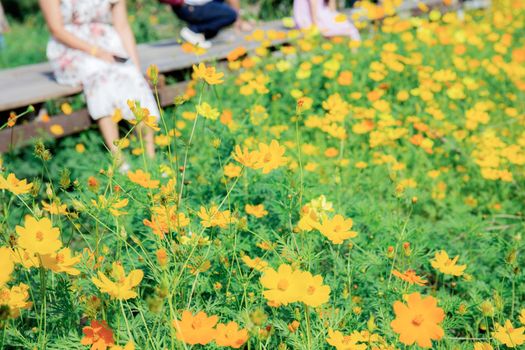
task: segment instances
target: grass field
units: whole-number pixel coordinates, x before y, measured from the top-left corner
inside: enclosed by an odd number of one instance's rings
[[[241,47],[230,55],[227,69],[195,67],[193,83],[173,108],[165,109],[158,123],[156,160],[145,158],[141,140],[131,131],[119,144],[133,171],[122,175],[96,130],[4,155],[0,177],[0,349],[216,349],[225,347],[245,349],[491,349],[522,348],[525,343],[524,209],[525,197],[525,4],[517,0],[501,0],[488,10],[470,13],[461,21],[455,14],[432,11],[419,18],[385,20],[359,43],[340,38],[326,40],[312,32],[288,34],[297,39],[272,54],[265,47],[265,38],[281,34],[256,32],[251,39],[261,41],[261,48],[246,56]],[[157,129],[152,118],[139,121]]]

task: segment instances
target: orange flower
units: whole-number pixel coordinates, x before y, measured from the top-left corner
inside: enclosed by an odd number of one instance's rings
[[[242,46],[239,46],[230,52],[227,56],[227,60],[230,62],[236,61],[237,60],[241,57],[245,55],[247,52],[246,48]]]
[[[92,320],[91,325],[83,328],[84,337],[80,340],[82,345],[91,345],[91,350],[106,350],[110,346],[114,345],[113,333],[105,321],[100,321]]]
[[[18,117],[16,113],[12,112],[10,112],[7,123],[7,126],[12,128],[13,127],[15,126],[16,122]]]
[[[337,81],[339,85],[343,86],[347,86],[351,85],[353,78],[353,76],[352,72],[348,71],[342,71],[339,75],[339,76]]]
[[[257,218],[261,218],[267,215],[268,213],[267,209],[266,211],[263,204],[255,205],[246,204],[245,209],[246,213],[253,216]]]
[[[392,272],[393,275],[412,285],[412,284],[416,284],[420,286],[424,286],[427,282],[428,281],[424,279],[418,276],[417,276],[415,271],[411,269],[406,270],[404,273],[399,272],[399,271],[394,269]]]
[[[189,311],[185,310],[182,315],[182,320],[174,320],[172,324],[176,331],[176,338],[188,344],[193,345],[198,344],[205,345],[211,342],[215,338],[216,330],[214,327],[218,321],[218,316],[212,316],[208,317],[206,313],[202,311],[198,312],[195,316]]]
[[[139,169],[135,172],[129,171],[128,174],[128,178],[133,182],[145,188],[154,189],[158,188],[160,181],[156,180],[151,180],[151,174],[147,173],[140,169]]]
[[[439,324],[444,320],[445,316],[443,309],[437,307],[437,299],[431,296],[423,298],[418,292],[403,296],[407,303],[407,305],[397,300],[393,305],[394,310],[396,317],[391,323],[391,327],[396,333],[400,334],[400,342],[406,345],[411,345],[417,343],[420,347],[429,348],[433,346],[431,340],[439,340],[444,336],[444,332]]]
[[[238,324],[232,321],[227,324],[218,324],[216,331],[215,342],[220,346],[228,346],[237,349],[241,347],[248,339],[248,330],[244,329],[239,330]]]

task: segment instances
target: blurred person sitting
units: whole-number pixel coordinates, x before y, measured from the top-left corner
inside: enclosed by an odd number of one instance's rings
[[[52,36],[47,47],[47,56],[52,66],[56,78],[59,83],[73,86],[81,85],[86,98],[89,113],[93,119],[97,121],[108,148],[120,159],[120,152],[115,144],[119,137],[118,125],[111,116],[117,114],[128,120],[136,119],[134,115],[127,104],[128,100],[139,101],[142,108],[147,108],[152,115],[158,118],[159,114],[156,102],[147,82],[141,72],[135,39],[129,24],[125,0],[39,0],[46,21]],[[144,135],[146,154],[150,157],[154,157],[155,151],[153,129],[140,123],[136,129]],[[127,164],[123,162],[121,170],[126,171]]]
[[[206,49],[212,46],[209,40],[214,38],[222,29],[233,24],[237,30],[248,31],[252,29],[251,24],[241,19],[239,15],[240,9],[240,0],[228,0],[228,4],[223,0],[161,0],[161,2],[170,4],[174,12],[180,20],[186,22],[187,26],[182,29],[180,33],[182,38],[186,41],[192,44]]]
[[[336,4],[336,0],[294,0],[294,19],[296,24],[299,29],[305,29],[314,26],[318,28],[322,35],[327,37],[338,36],[348,36],[353,40],[360,41],[360,34],[353,24],[341,14],[337,11]]]

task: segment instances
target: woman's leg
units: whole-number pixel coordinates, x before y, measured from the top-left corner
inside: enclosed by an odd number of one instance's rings
[[[147,156],[152,159],[155,157],[155,151],[154,134],[154,130],[147,126],[140,124],[137,127],[137,133],[138,133],[142,134],[143,142],[144,142],[145,150]]]
[[[118,127],[116,123],[109,117],[104,117],[97,120],[98,124],[106,145],[110,151],[114,154],[118,154],[118,148],[115,144],[119,137]]]

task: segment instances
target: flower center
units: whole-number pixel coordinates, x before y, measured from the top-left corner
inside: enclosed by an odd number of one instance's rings
[[[307,294],[312,295],[314,294],[316,290],[315,286],[309,286],[307,289]]]
[[[420,315],[417,315],[413,318],[412,323],[412,324],[416,326],[420,326],[423,322],[424,321],[423,316],[419,314]]]
[[[37,240],[39,241],[43,241],[44,237],[44,235],[41,231],[37,231],[35,235]]]
[[[283,279],[282,279],[278,282],[277,287],[280,291],[284,291],[288,289],[289,284],[287,280]]]

